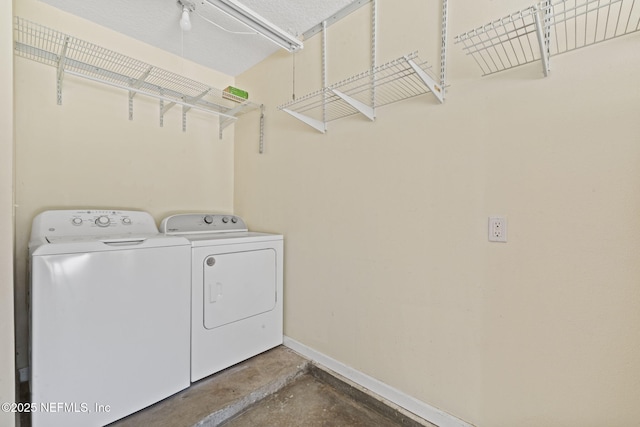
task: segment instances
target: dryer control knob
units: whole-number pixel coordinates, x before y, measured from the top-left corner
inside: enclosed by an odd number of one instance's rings
[[[130,218],[126,217],[122,219],[122,223],[125,225],[130,225],[132,224],[132,220]]]
[[[106,216],[100,216],[95,220],[95,224],[101,227],[106,227],[110,225],[110,219]]]
[[[73,225],[77,226],[82,225],[83,221],[82,218],[76,217],[74,217],[71,221]]]
[[[227,223],[229,222],[229,218],[227,217],[223,217],[222,220],[222,222],[226,224]]]
[[[204,222],[207,224],[212,224],[213,220],[213,217],[210,215],[206,215],[204,218]]]
[[[235,224],[236,222],[237,224],[238,219],[236,217],[232,217],[231,220],[231,222]]]

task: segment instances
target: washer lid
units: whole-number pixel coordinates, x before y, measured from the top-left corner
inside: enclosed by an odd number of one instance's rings
[[[187,239],[177,236],[167,236],[160,234],[121,234],[123,235],[103,236],[51,236],[46,238],[45,242],[31,247],[31,255],[34,256],[77,253],[102,252],[119,250],[142,249],[155,248],[173,246],[185,246],[190,244]]]

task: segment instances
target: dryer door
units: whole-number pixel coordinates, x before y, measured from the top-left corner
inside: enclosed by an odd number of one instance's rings
[[[212,329],[266,312],[273,310],[276,304],[277,293],[276,284],[276,252],[272,249],[257,250],[210,255],[204,258],[203,266],[204,272],[204,328]]]

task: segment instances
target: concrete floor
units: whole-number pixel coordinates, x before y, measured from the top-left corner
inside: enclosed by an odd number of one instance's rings
[[[209,426],[232,427],[306,427],[343,426],[358,427],[435,426],[380,398],[360,387],[313,363],[284,346],[280,346],[198,382],[187,389],[163,401],[110,425],[110,427],[137,427],[141,425],[159,427],[202,427]]]
[[[367,390],[313,363],[284,346],[280,346],[193,384],[189,388],[134,414],[113,423],[108,427],[207,427],[211,426],[230,427],[321,427],[327,426],[372,427],[419,426],[437,427],[373,394]],[[30,423],[23,419],[22,427],[28,427]]]

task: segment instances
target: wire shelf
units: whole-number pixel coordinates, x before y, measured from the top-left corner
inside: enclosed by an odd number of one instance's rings
[[[375,114],[375,108],[431,92],[442,102],[444,98],[444,88],[439,84],[431,66],[425,61],[419,59],[416,52],[410,54],[374,68],[282,105],[277,108],[306,122],[322,132],[326,123],[345,117],[357,114],[363,114],[373,121]]]
[[[220,132],[240,115],[260,108],[260,105],[207,85],[85,41],[15,16],[14,25],[16,55],[58,68],[58,105],[62,100],[62,79],[65,74],[73,75],[129,91],[130,119],[132,118],[132,101],[135,94],[150,96],[160,100],[160,123],[165,112],[176,105],[183,105],[183,131],[186,127],[186,112],[192,108],[220,116]]]
[[[464,51],[474,59],[484,75],[488,75],[540,60],[543,62],[543,71],[548,74],[550,57],[599,43],[608,40],[636,32],[640,30],[640,5],[636,5],[636,0],[545,0],[535,5],[455,37],[455,44],[461,43]]]

